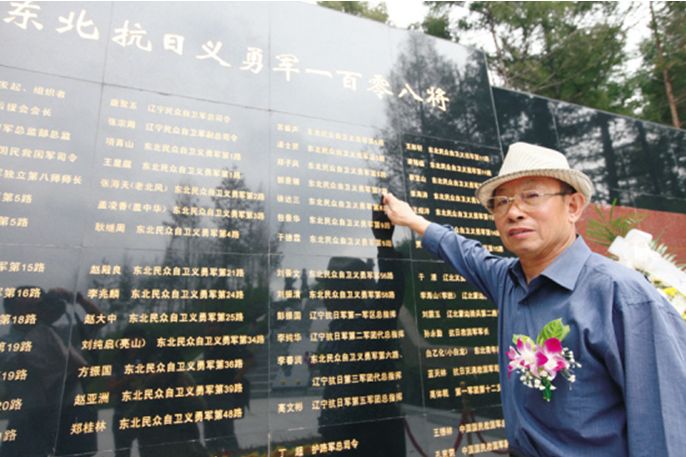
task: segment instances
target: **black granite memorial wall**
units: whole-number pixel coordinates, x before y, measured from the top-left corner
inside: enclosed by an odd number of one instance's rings
[[[380,209],[381,191],[389,190],[409,201],[420,213],[483,241],[493,252],[503,252],[491,220],[473,197],[474,187],[497,171],[501,151],[483,54],[470,49],[308,5],[287,3],[64,3],[11,2],[0,5],[0,253],[0,457],[9,456],[394,456],[449,456],[490,452],[507,447],[499,404],[494,305],[426,252],[407,229],[393,228]]]
[[[600,201],[609,201],[616,189],[631,205],[658,200],[633,198],[628,188],[636,182],[670,208],[683,204],[683,133],[599,113],[489,87],[483,54],[458,45],[298,3],[52,3],[12,2],[0,4],[0,404],[0,457],[69,456],[394,456],[502,455],[506,446],[499,394],[495,306],[445,265],[429,257],[409,230],[391,226],[380,210],[380,194],[387,189],[410,202],[420,214],[479,240],[494,253],[505,254],[491,219],[473,197],[476,185],[498,172],[502,147],[518,139],[561,148],[601,184]],[[606,154],[606,134],[615,140],[612,154]]]

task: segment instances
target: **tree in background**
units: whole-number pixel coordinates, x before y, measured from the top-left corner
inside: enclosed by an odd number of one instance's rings
[[[629,59],[626,50],[626,38],[635,25],[628,19],[638,6],[638,2],[559,2],[426,1],[430,8],[423,21],[409,27],[433,36],[454,41],[483,50],[489,58],[489,68],[498,78],[499,84],[509,89],[522,91],[615,113],[633,116],[682,128],[686,117],[686,2],[647,2],[651,35],[643,41],[640,48],[643,66],[630,74],[625,64]],[[372,6],[367,2],[333,2],[323,1],[318,4],[335,10],[389,24],[388,13],[384,1]],[[467,14],[458,20],[452,19],[457,8],[464,8]],[[476,34],[481,37],[488,37],[489,42],[466,41]]]
[[[678,128],[683,127],[683,120],[686,115],[686,3],[674,2],[650,2],[651,22],[650,20],[651,36],[643,41],[641,45],[641,52],[644,64],[636,76],[644,101],[641,114],[647,119],[671,125]]]
[[[488,53],[490,69],[497,74],[507,88],[529,92],[552,98],[619,113],[630,114],[632,106],[629,100],[635,93],[621,65],[628,59],[624,50],[626,35],[625,20],[628,10],[616,2],[499,2],[473,1],[469,2],[428,2],[431,9],[420,27],[426,33],[459,42],[463,32],[478,32],[491,38],[494,52]],[[451,9],[466,6],[467,15],[456,22],[450,20]],[[483,49],[485,43],[462,43]]]
[[[383,23],[388,23],[389,18],[387,9],[384,1],[373,7],[370,7],[368,2],[364,1],[319,1],[318,5],[360,17],[364,17],[376,21]]]

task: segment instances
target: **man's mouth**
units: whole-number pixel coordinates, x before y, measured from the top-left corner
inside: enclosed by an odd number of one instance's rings
[[[518,238],[516,237],[524,236],[529,233],[533,232],[533,230],[532,229],[524,228],[512,228],[507,231],[508,236]]]

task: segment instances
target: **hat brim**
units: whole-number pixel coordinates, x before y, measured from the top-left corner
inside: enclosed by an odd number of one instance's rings
[[[513,180],[528,176],[537,177],[550,177],[565,182],[584,195],[586,199],[586,203],[589,203],[593,194],[593,185],[589,177],[580,171],[571,169],[536,169],[534,170],[526,170],[503,175],[492,178],[482,183],[476,190],[475,195],[482,205],[487,208],[487,200],[493,196],[493,192],[501,185]]]

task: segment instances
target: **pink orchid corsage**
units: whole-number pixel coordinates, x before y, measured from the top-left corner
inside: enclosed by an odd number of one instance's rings
[[[572,371],[582,365],[575,361],[573,352],[560,344],[570,331],[569,326],[563,324],[561,318],[547,323],[539,334],[535,342],[528,336],[515,334],[512,339],[515,346],[510,346],[507,355],[510,360],[508,367],[508,379],[513,371],[520,371],[520,381],[527,387],[543,391],[543,399],[548,402],[552,399],[552,391],[556,389],[553,382],[558,373],[570,383],[575,382],[576,378]]]

